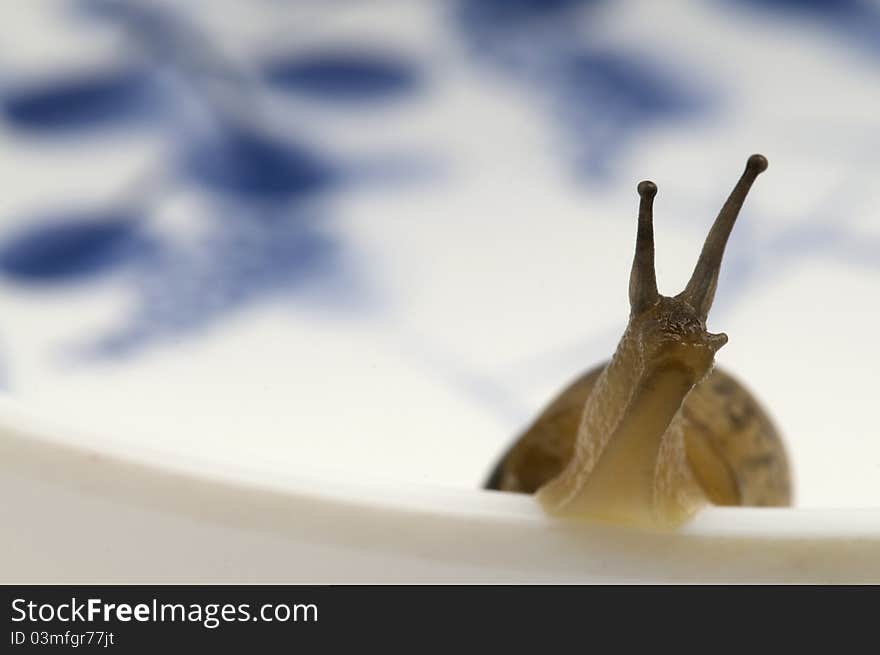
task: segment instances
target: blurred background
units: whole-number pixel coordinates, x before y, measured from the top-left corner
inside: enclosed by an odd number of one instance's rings
[[[880,506],[880,443],[874,410],[880,349],[876,335],[880,272],[880,4],[866,0],[696,0],[684,2],[547,0],[191,1],[29,0],[0,6],[0,370],[4,392],[50,419],[174,457],[194,455],[297,475],[477,488],[505,446],[571,378],[610,356],[625,324],[639,180],[653,178],[660,190],[654,210],[660,292],[671,295],[683,289],[709,227],[751,152],[765,153],[771,167],[757,182],[729,243],[709,328],[731,338],[716,360],[756,392],[785,434],[794,463],[800,506]]]

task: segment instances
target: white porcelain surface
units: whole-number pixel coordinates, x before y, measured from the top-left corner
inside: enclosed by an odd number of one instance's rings
[[[880,520],[880,447],[875,418],[880,280],[880,113],[880,4],[737,1],[460,2],[113,2],[35,1],[0,5],[5,32],[0,73],[0,371],[8,398],[2,410],[0,579],[81,580],[850,580],[876,579]],[[653,536],[550,521],[527,499],[477,490],[499,453],[556,391],[580,372],[609,356],[625,322],[638,179],[655,179],[658,282],[663,293],[676,293],[689,275],[705,233],[750,152],[770,159],[732,235],[709,327],[731,337],[716,359],[753,389],[784,433],[793,458],[798,509],[787,511],[708,510],[679,535]],[[42,93],[70,110],[57,116],[38,103]]]
[[[76,439],[35,422],[15,408],[0,407],[0,493],[9,501],[0,505],[0,520],[6,528],[0,578],[9,582],[492,582],[880,582],[880,510],[830,509],[795,510],[711,509],[682,531],[660,534],[548,519],[527,496],[370,481],[350,482],[276,474],[228,462],[204,459],[177,460],[173,466],[153,450],[119,455],[111,444],[80,435]]]

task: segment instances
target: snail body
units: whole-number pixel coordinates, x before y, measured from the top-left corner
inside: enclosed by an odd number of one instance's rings
[[[671,528],[684,523],[707,502],[722,505],[784,506],[791,503],[790,469],[783,442],[767,414],[746,388],[728,373],[713,367],[715,354],[727,341],[727,335],[708,333],[705,323],[713,300],[725,245],[753,180],[768,166],[764,156],[753,155],[710,231],[693,274],[684,291],[672,298],[658,294],[654,270],[653,203],[657,188],[651,181],[638,184],[640,203],[636,248],[629,289],[631,311],[628,325],[610,361],[585,373],[560,394],[502,457],[487,483],[486,488],[535,494],[547,513],[646,527]]]

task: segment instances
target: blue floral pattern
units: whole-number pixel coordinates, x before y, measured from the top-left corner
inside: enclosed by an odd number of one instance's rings
[[[835,481],[860,498],[872,497],[867,406],[791,390],[813,364],[835,379],[872,376],[880,355],[849,337],[877,319],[870,299],[880,281],[880,218],[876,191],[880,9],[869,1],[697,0],[686,3],[592,0],[458,0],[448,3],[381,0],[378,8],[319,0],[179,3],[132,0],[33,0],[22,11],[21,35],[0,67],[0,161],[4,194],[0,210],[0,331],[4,377],[11,393],[36,393],[79,375],[115,374],[129,381],[170,353],[206,351],[205,368],[219,355],[210,345],[248,332],[248,351],[235,362],[260,361],[268,389],[290,384],[291,412],[313,431],[332,433],[336,449],[379,468],[394,459],[401,477],[476,482],[499,449],[567,379],[609,355],[625,319],[625,286],[636,211],[635,183],[647,176],[657,180],[658,279],[665,293],[688,273],[705,231],[749,153],[767,152],[771,171],[759,181],[730,243],[711,320],[730,332],[729,351],[790,433],[798,433],[798,468],[812,489],[821,489],[823,440],[836,431],[849,433],[853,465]],[[293,335],[288,348],[260,356],[253,344],[276,329]],[[311,442],[298,442],[296,457],[321,459]],[[824,422],[821,403],[832,403],[842,425]],[[415,423],[425,435],[421,441],[408,434]],[[198,417],[224,410],[220,400]],[[477,454],[462,465],[461,449]]]

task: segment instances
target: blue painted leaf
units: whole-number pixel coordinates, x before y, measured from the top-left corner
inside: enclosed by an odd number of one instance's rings
[[[118,328],[104,335],[85,348],[86,357],[119,357],[131,354],[148,343],[171,337],[178,339],[187,334],[194,334],[250,304],[270,297],[299,298],[296,294],[312,285],[341,280],[340,244],[334,236],[316,230],[314,223],[322,221],[320,216],[304,216],[289,212],[287,207],[274,206],[259,220],[234,220],[242,217],[238,211],[217,208],[226,219],[214,222],[198,243],[161,249],[140,268],[135,291],[135,309]],[[332,305],[335,300],[325,286],[320,300]],[[246,212],[244,216],[255,217],[263,212]]]
[[[74,130],[99,126],[142,118],[150,113],[155,104],[149,75],[144,70],[128,69],[109,72],[99,72],[72,78],[66,78],[50,83],[35,84],[27,88],[9,89],[3,94],[3,109],[6,119],[16,127],[34,130]]]
[[[292,197],[310,194],[324,189],[335,179],[335,172],[329,165],[309,149],[298,144],[282,141],[243,127],[235,126],[221,132],[212,139],[197,141],[189,145],[188,164],[191,172],[199,181],[228,192],[250,196]]]
[[[867,8],[863,0],[735,0],[741,3],[763,9],[783,10],[806,14],[823,15],[830,17],[837,16],[846,16],[855,13],[860,13]]]
[[[622,52],[584,51],[565,58],[561,62],[558,91],[562,118],[574,137],[573,141],[580,152],[575,158],[576,170],[579,175],[599,181],[606,179],[613,171],[618,154],[640,130],[658,121],[673,121],[689,117],[704,110],[709,104],[708,95],[690,82],[650,60]]]
[[[584,108],[592,114],[600,112],[617,121],[645,119],[688,113],[699,106],[697,99],[678,81],[664,71],[642,59],[615,52],[581,52],[566,63],[565,88],[570,102],[577,106],[580,102]]]
[[[460,9],[461,15],[464,20],[477,23],[487,23],[501,21],[532,21],[550,15],[556,14],[580,5],[595,4],[596,0],[463,0]]]
[[[727,0],[734,4],[743,6],[755,12],[772,12],[782,16],[786,22],[802,19],[810,20],[823,28],[837,33],[847,42],[875,56],[880,53],[880,7],[874,2],[867,0]]]
[[[132,254],[131,246],[135,244],[136,227],[137,223],[133,216],[119,215],[89,216],[75,215],[71,216],[57,216],[35,227],[26,229],[0,244],[0,272],[12,278],[22,281],[45,282],[62,281],[106,270]]]
[[[270,84],[282,90],[295,92],[329,101],[348,101],[371,100],[400,95],[414,90],[417,85],[418,77],[415,67],[401,57],[387,53],[377,53],[365,51],[314,52],[276,60],[267,64],[264,69],[264,79]]]

